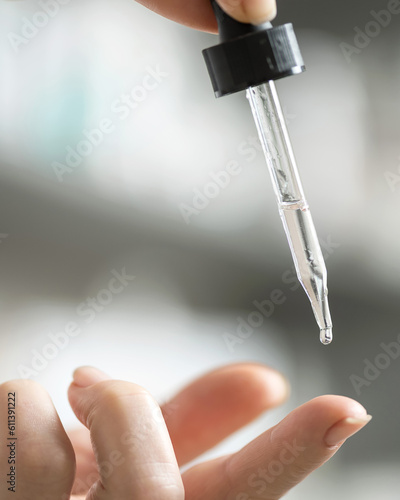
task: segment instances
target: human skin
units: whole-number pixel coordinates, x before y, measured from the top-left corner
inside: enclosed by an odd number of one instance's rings
[[[81,367],[75,371],[68,393],[69,402],[82,426],[78,429],[66,432],[49,395],[38,383],[30,380],[15,380],[0,384],[0,443],[10,443],[6,409],[10,393],[17,394],[16,492],[10,492],[5,479],[10,472],[9,450],[4,444],[0,452],[0,499],[20,500],[276,500],[333,456],[347,439],[367,424],[370,418],[364,408],[352,399],[333,395],[317,397],[294,410],[278,424],[264,432],[238,452],[199,464],[181,473],[179,468],[209,449],[263,413],[281,404],[288,395],[288,384],[280,374],[270,368],[256,364],[237,364],[218,369],[191,383],[161,408],[152,396],[143,388],[131,382],[115,380],[93,367]],[[217,33],[217,25],[209,0],[139,0],[143,5],[166,17],[200,30]],[[270,0],[219,0],[221,7],[237,20],[256,24],[274,18],[276,11],[275,2]]]
[[[136,0],[141,4],[163,16],[190,27],[200,30],[212,33],[217,33],[217,23],[211,5],[210,0]],[[247,23],[256,24],[266,21],[272,20],[276,14],[276,4],[275,0],[218,0],[219,4],[225,12],[238,21]]]
[[[93,367],[82,367],[75,370],[68,394],[70,404],[82,426],[67,433],[63,427],[50,397],[41,385],[31,380],[14,380],[0,384],[0,408],[7,408],[8,393],[17,394],[17,485],[15,493],[9,493],[5,479],[0,482],[0,498],[22,500],[249,500],[261,499],[277,500],[337,452],[346,439],[363,427],[370,419],[363,407],[352,399],[333,395],[317,397],[294,410],[278,424],[264,432],[238,452],[198,464],[181,474],[179,467],[195,458],[266,411],[282,403],[288,397],[288,383],[278,372],[260,364],[242,363],[219,368],[190,383],[166,404],[161,407],[145,389],[131,382],[115,380]],[[5,478],[9,470],[7,447],[3,445],[0,452],[0,477]],[[6,444],[9,430],[5,412],[0,416],[0,442]]]

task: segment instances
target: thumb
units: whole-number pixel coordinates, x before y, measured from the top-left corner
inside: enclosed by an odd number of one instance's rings
[[[244,23],[259,24],[273,19],[276,15],[276,0],[218,0],[218,3],[223,10],[230,16],[239,21]]]

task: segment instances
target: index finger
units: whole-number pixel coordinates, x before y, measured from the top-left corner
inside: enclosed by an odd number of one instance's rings
[[[141,4],[159,14],[177,22],[196,29],[212,33],[217,33],[218,29],[216,19],[211,4],[210,0],[136,0]],[[275,0],[218,0],[219,4],[226,13],[240,22],[256,24],[273,19],[276,14],[276,4]]]

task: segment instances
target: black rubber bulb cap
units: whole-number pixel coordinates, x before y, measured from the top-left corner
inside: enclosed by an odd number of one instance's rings
[[[204,50],[203,54],[215,93],[216,97],[220,97],[244,90],[250,87],[259,85],[268,81],[278,79],[303,72],[305,68],[292,24],[274,27],[268,22],[258,25],[241,23],[233,19],[222,10],[215,0],[211,0],[212,6],[218,22],[220,41],[218,45]]]

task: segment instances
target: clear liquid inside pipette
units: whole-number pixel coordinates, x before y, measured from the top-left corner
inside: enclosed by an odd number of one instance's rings
[[[332,323],[330,315],[327,294],[328,296],[327,283],[327,273],[321,249],[319,244],[309,208],[303,205],[291,204],[287,205],[280,205],[279,210],[291,251],[298,278],[310,300],[313,312],[320,330],[320,340],[324,345],[329,344],[332,340]]]
[[[308,206],[304,195],[295,160],[275,86],[272,81],[256,87],[252,87],[247,90],[247,96],[249,100],[269,169],[278,203],[279,210],[294,261],[298,278],[310,300],[313,311],[320,330],[320,341],[324,344],[329,344],[332,340],[332,323],[328,306],[327,273],[322,253]]]

